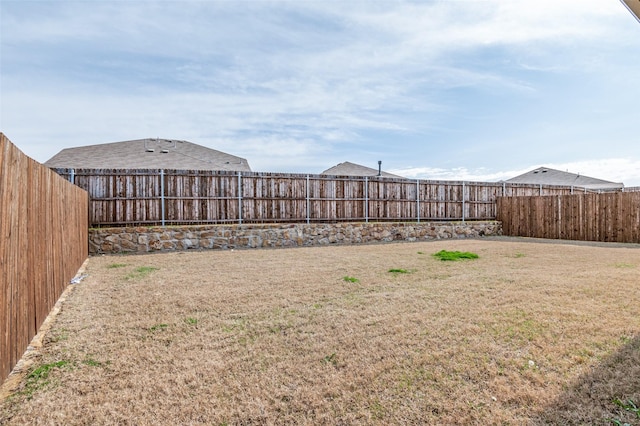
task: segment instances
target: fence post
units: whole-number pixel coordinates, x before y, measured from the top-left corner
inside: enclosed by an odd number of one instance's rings
[[[165,197],[164,176],[164,169],[160,169],[160,180],[161,180],[160,184],[161,190],[160,188],[161,206],[161,224],[163,228],[165,225]]]
[[[369,214],[368,207],[369,209],[368,202],[368,178],[369,177],[365,176],[364,185],[365,183],[365,222],[368,223]]]
[[[241,183],[242,185],[241,178],[241,172],[238,172],[238,218],[239,224],[242,224],[242,190]]]
[[[462,181],[462,221],[464,224],[465,220],[465,183],[466,182]]]
[[[557,217],[557,222],[556,220],[557,226],[557,233],[555,237],[552,238],[554,238],[563,239],[564,237],[563,233],[564,225],[562,218],[562,195],[557,195],[556,198],[558,202]]]
[[[73,167],[70,171],[69,181],[75,184],[75,170]]]
[[[310,179],[308,173],[306,176],[306,223],[309,224],[310,222]]]
[[[417,214],[417,222],[420,223],[420,196],[419,198],[420,192],[420,182],[418,178],[416,181],[416,189],[417,193],[416,194]]]

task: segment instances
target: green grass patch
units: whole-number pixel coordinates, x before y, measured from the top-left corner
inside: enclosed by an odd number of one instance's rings
[[[369,405],[369,409],[374,419],[379,420],[383,419],[385,415],[385,411],[386,411],[384,407],[378,399],[376,399],[371,403]]]
[[[452,251],[442,250],[432,255],[442,261],[456,261],[464,259],[476,259],[480,257],[475,253],[470,252]]]
[[[69,336],[69,331],[65,328],[61,328],[58,330],[54,330],[45,338],[49,341],[47,342],[55,343],[60,341],[64,341],[68,340]]]
[[[115,263],[107,265],[107,269],[113,269],[122,268],[127,266],[127,264],[121,263]]]
[[[613,402],[618,406],[625,410],[635,414],[638,419],[640,419],[640,408],[630,399],[625,402],[624,402],[618,398],[616,398]]]
[[[140,279],[145,277],[149,275],[153,272],[158,270],[159,268],[155,267],[143,266],[136,268],[133,272],[129,273],[125,278],[129,280],[134,279]]]
[[[344,276],[343,279],[343,281],[353,283],[359,283],[360,281],[359,279],[354,277],[348,276]]]
[[[337,366],[337,362],[338,362],[336,353],[335,352],[331,354],[326,356],[323,358],[323,362],[326,364],[330,364],[334,366]]]
[[[44,388],[50,384],[49,376],[52,370],[62,368],[69,367],[72,365],[70,361],[64,360],[61,361],[44,364],[34,369],[27,377],[25,387],[20,393],[30,399],[34,392]]]
[[[65,360],[60,361],[41,365],[35,369],[28,375],[27,379],[37,381],[46,380],[48,377],[52,369],[65,367],[71,363]]]
[[[93,367],[99,367],[103,366],[103,363],[94,359],[90,357],[89,357],[82,361],[82,364]],[[108,361],[107,364],[109,363]]]
[[[157,324],[149,328],[149,331],[153,332],[161,330],[166,330],[164,329],[168,328],[168,324],[160,323],[162,324]]]
[[[246,318],[239,318],[234,319],[231,323],[224,324],[222,328],[224,332],[230,333],[237,332],[242,332],[246,331],[248,324],[248,322]]]
[[[636,419],[640,419],[640,409],[631,399],[624,401],[618,398],[613,399],[613,403],[625,411],[635,414]],[[631,423],[623,422],[622,420],[613,418],[615,419],[607,419],[610,423],[620,426],[631,426]]]
[[[416,271],[413,269],[411,270],[399,268],[393,268],[388,270],[389,273],[398,274],[410,274]]]
[[[497,320],[490,327],[496,338],[508,342],[518,342],[522,344],[533,341],[540,338],[546,333],[549,326],[543,322],[539,321],[531,314],[521,309],[515,309],[506,311],[493,313],[493,317]]]

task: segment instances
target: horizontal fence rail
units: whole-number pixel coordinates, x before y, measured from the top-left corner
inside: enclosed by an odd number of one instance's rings
[[[91,226],[167,225],[233,223],[376,221],[437,221],[494,220],[496,216],[496,199],[500,196],[516,196],[569,194],[585,190],[577,187],[521,184],[393,179],[378,177],[357,177],[293,174],[181,170],[53,169],[59,174],[87,191],[90,196],[89,218]]]
[[[88,193],[69,183],[49,169],[25,155],[0,132],[0,383],[6,378],[19,360],[57,300],[88,256]]]
[[[556,239],[609,242],[640,243],[640,192],[633,191],[610,193],[597,193],[528,197],[499,197],[497,204],[498,215],[497,219],[502,221],[503,235]]]

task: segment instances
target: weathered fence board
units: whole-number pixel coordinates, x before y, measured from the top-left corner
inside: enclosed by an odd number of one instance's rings
[[[55,303],[88,255],[88,193],[70,184],[49,169],[26,156],[0,132],[0,382],[7,376],[18,361]]]
[[[320,175],[173,170],[133,170],[55,169],[58,173],[90,193],[90,222],[92,226],[149,225],[213,223],[316,222],[362,221],[491,220],[496,218],[496,197],[506,195],[536,195],[567,194],[584,189],[538,185],[445,181],[437,181]]]
[[[640,243],[640,191],[627,191],[607,193],[585,193],[569,195],[505,197],[497,197],[497,220],[502,221],[503,235],[558,239],[611,242]]]

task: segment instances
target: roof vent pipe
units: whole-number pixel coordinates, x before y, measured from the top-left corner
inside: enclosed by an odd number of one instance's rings
[[[381,167],[382,161],[379,160],[378,163],[378,175],[376,176],[380,177],[381,175]]]

